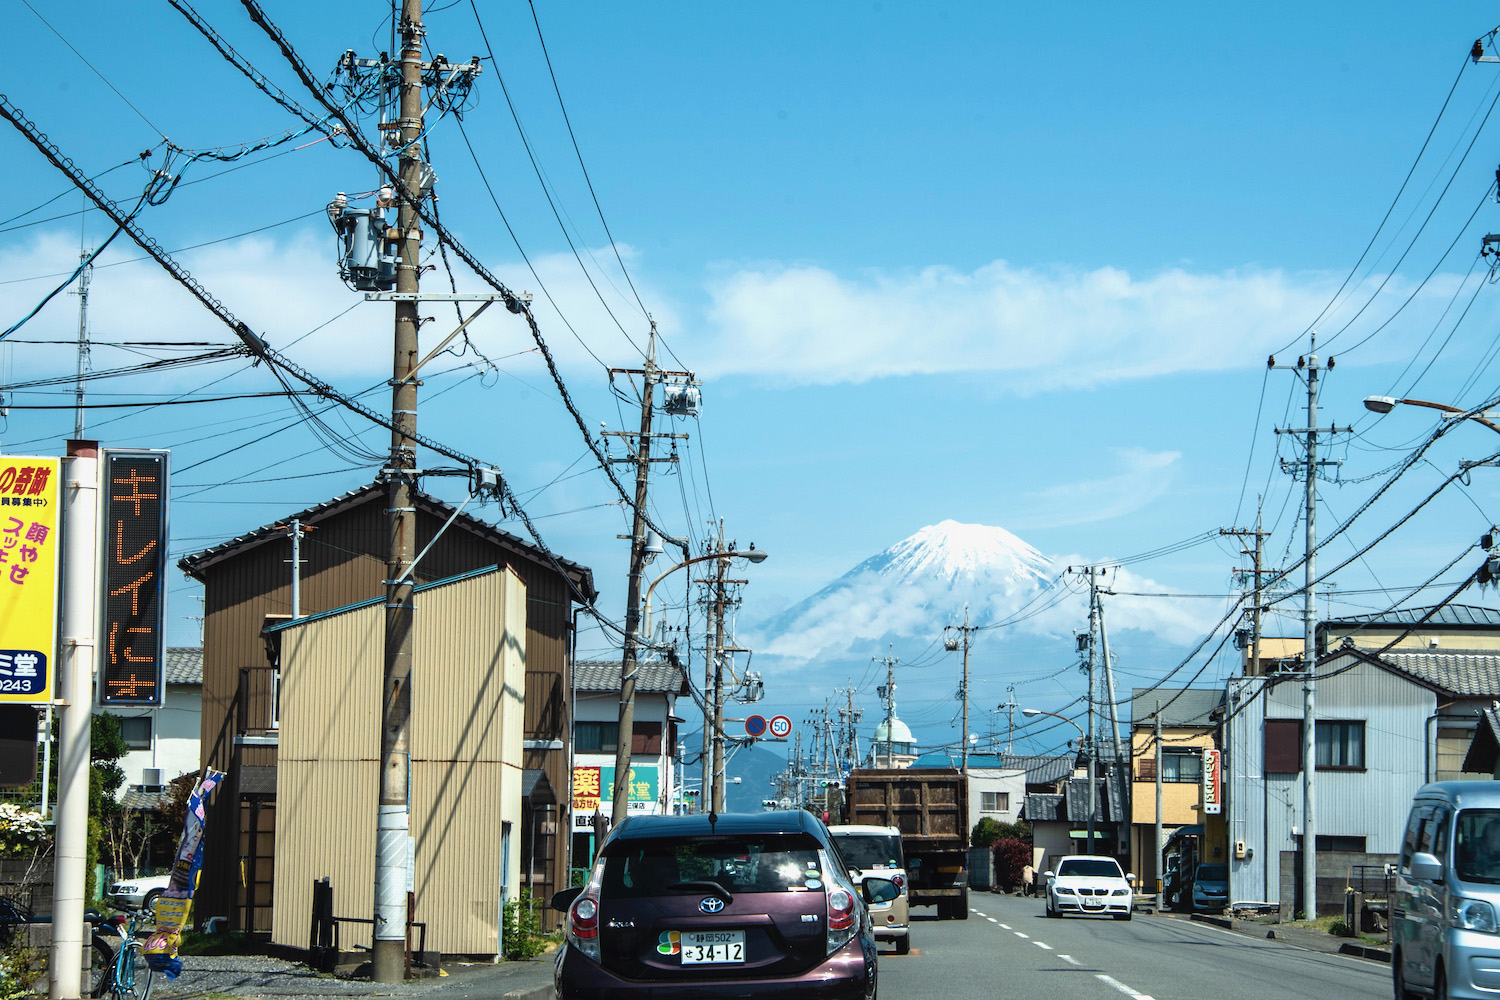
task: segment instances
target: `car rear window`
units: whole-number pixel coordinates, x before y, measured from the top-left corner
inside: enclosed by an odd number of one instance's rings
[[[1061,863],[1057,872],[1058,877],[1105,877],[1124,878],[1116,861],[1108,859],[1082,859],[1080,860],[1066,860]]]
[[[606,852],[601,891],[608,896],[628,898],[704,891],[703,882],[713,882],[732,893],[798,891],[823,888],[823,875],[818,842],[806,834],[774,834],[727,837],[632,839],[615,841]]]
[[[904,867],[899,836],[876,834],[834,834],[835,843],[848,864],[862,870],[894,868]]]

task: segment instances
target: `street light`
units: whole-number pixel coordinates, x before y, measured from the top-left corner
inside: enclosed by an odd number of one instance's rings
[[[1078,730],[1086,761],[1088,792],[1087,853],[1092,854],[1094,850],[1095,828],[1096,791],[1094,755],[1083,730],[1075,721],[1060,714],[1033,708],[1022,708],[1022,716],[1031,717],[1045,715],[1067,722]],[[1066,795],[1063,801],[1066,809]]]
[[[1391,412],[1396,405],[1404,404],[1436,409],[1448,415],[1447,419],[1467,418],[1481,424],[1500,434],[1500,426],[1488,419],[1482,413],[1473,413],[1460,407],[1428,401],[1408,398],[1397,398],[1388,396],[1372,395],[1364,399],[1365,407],[1372,412],[1383,415]]]
[[[643,631],[630,638],[638,642],[641,635],[650,635],[651,597],[656,586],[669,575],[688,566],[710,560],[719,560],[722,568],[732,558],[743,558],[752,563],[758,563],[766,560],[767,552],[753,548],[753,542],[749,549],[714,552],[682,561],[661,574],[648,586],[645,597],[645,623]],[[612,806],[613,822],[618,824],[625,818],[628,808],[628,778],[631,754],[631,731],[621,731],[617,736],[615,775]],[[622,678],[620,719],[633,721],[635,688],[633,675],[627,682]],[[719,729],[722,725],[722,698],[715,697],[714,726]],[[716,772],[714,776],[715,801],[722,800],[722,788],[718,782],[720,775]],[[719,682],[716,671],[716,695]]]

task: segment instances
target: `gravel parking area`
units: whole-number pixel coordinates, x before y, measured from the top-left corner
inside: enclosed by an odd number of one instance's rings
[[[374,983],[362,978],[344,979],[315,971],[302,964],[267,956],[243,955],[239,956],[183,956],[184,969],[178,980],[168,982],[164,976],[156,976],[152,995],[181,1000],[192,997],[328,997],[349,996],[372,997],[423,997],[439,993],[454,999],[474,995],[500,998],[508,994],[551,994],[552,955],[528,961],[480,965],[445,965],[447,975],[395,983]]]

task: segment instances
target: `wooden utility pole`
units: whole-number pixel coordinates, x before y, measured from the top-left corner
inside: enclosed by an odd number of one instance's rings
[[[393,982],[405,978],[409,868],[409,727],[411,704],[413,601],[414,580],[409,575],[415,552],[415,444],[418,380],[412,376],[418,362],[418,303],[421,236],[416,204],[408,197],[399,198],[396,241],[397,257],[393,374],[391,455],[385,471],[389,521],[379,800],[371,977],[375,982]],[[402,38],[398,122],[401,145],[399,175],[406,192],[418,198],[422,189],[419,143],[423,128],[422,53],[423,35],[421,0],[404,0],[400,28]]]

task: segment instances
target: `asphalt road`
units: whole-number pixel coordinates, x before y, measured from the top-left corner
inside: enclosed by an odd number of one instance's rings
[[[932,907],[913,908],[912,952],[904,957],[882,949],[879,991],[884,1000],[992,1000],[997,997],[1068,998],[1072,1000],[1205,1000],[1355,1000],[1390,996],[1390,966],[1362,959],[1305,951],[1280,942],[1248,937],[1202,923],[1138,914],[1129,922],[1097,917],[1046,919],[1041,899],[971,893],[971,915],[966,921],[938,921]]]

